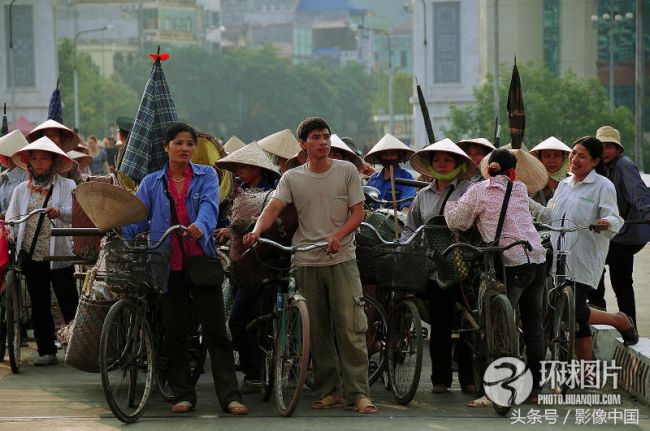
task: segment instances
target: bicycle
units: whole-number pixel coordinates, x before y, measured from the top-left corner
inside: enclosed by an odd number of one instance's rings
[[[524,245],[529,252],[532,248],[528,241],[518,240],[506,246],[502,247],[488,245],[484,247],[480,247],[460,242],[451,245],[444,250],[443,255],[447,255],[456,248],[464,248],[478,256],[483,256],[483,270],[477,275],[479,280],[478,292],[465,292],[466,286],[461,285],[462,293],[464,298],[475,298],[475,303],[471,304],[467,303],[460,305],[465,307],[462,314],[465,330],[472,334],[474,350],[473,359],[477,384],[482,385],[483,381],[482,377],[489,364],[500,357],[518,357],[519,344],[514,311],[506,295],[507,289],[506,285],[498,281],[495,264],[494,257],[517,245]],[[509,412],[511,406],[501,406],[493,403],[494,409],[499,415],[504,416]]]
[[[363,221],[360,227],[374,233],[379,242],[371,256],[366,256],[375,262],[377,274],[376,278],[377,288],[387,293],[387,311],[376,301],[371,301],[370,305],[379,311],[379,317],[387,315],[387,322],[378,327],[387,329],[387,336],[385,341],[388,372],[388,384],[396,401],[401,404],[407,404],[413,399],[418,387],[422,368],[424,332],[422,328],[420,315],[416,302],[415,292],[425,289],[428,281],[431,262],[427,246],[422,240],[428,225],[420,226],[406,242],[386,241],[375,227]]]
[[[260,301],[260,315],[247,325],[248,331],[256,329],[259,348],[262,354],[260,376],[262,383],[262,398],[266,401],[270,398],[271,392],[275,394],[276,407],[280,415],[287,417],[292,415],[299,403],[308,371],[310,344],[310,324],[305,298],[296,292],[294,284],[289,283],[290,273],[284,268],[273,268],[279,270],[279,282],[264,286]],[[327,242],[300,245],[289,247],[265,238],[259,238],[256,244],[246,252],[256,249],[257,244],[266,244],[288,253],[302,252],[327,247]]]
[[[102,385],[107,402],[115,417],[125,423],[133,423],[141,417],[146,407],[153,385],[159,338],[152,335],[152,325],[155,329],[155,302],[158,292],[153,282],[150,256],[151,252],[159,247],[172,232],[180,229],[185,230],[185,226],[175,225],[167,229],[160,239],[151,246],[147,240],[137,239],[131,244],[116,233],[106,244],[106,283],[110,290],[120,294],[121,299],[111,307],[104,321],[101,334],[99,361]]]
[[[559,233],[556,243],[557,257],[555,274],[552,278],[552,285],[546,293],[547,306],[544,312],[544,328],[547,346],[553,361],[571,362],[575,356],[575,335],[576,331],[575,312],[575,281],[571,279],[567,269],[567,258],[570,252],[566,247],[565,234],[587,229],[591,230],[593,226],[579,226],[575,224],[571,227],[565,227],[565,222],[572,222],[562,217],[560,227],[547,224],[535,223],[536,227],[542,229]],[[566,387],[562,387],[562,392],[566,392]]]
[[[3,233],[7,235],[9,250],[9,261],[4,279],[5,285],[4,299],[5,323],[6,330],[5,334],[7,342],[7,352],[9,357],[10,367],[13,373],[19,373],[21,362],[22,329],[25,324],[25,314],[23,310],[23,297],[24,293],[21,286],[22,268],[18,259],[19,250],[16,249],[17,245],[15,241],[7,232],[4,226],[7,225],[12,227],[25,222],[35,215],[40,214],[45,212],[45,208],[38,208],[23,216],[18,216],[6,221],[2,222]],[[4,344],[4,337],[1,342]]]

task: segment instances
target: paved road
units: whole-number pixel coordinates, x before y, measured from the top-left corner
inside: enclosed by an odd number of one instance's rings
[[[371,388],[372,396],[381,411],[375,416],[364,416],[347,409],[313,411],[308,406],[317,399],[314,393],[306,391],[302,403],[293,418],[281,418],[276,415],[273,402],[263,403],[253,390],[243,395],[252,412],[248,417],[229,417],[218,409],[209,374],[202,376],[198,386],[199,404],[197,410],[182,416],[170,414],[168,405],[155,393],[143,419],[127,429],[140,430],[162,430],[209,429],[285,431],[311,429],[315,431],[328,429],[347,430],[448,430],[557,429],[578,427],[596,429],[650,429],[650,409],[623,394],[621,406],[601,408],[609,418],[607,425],[576,425],[576,408],[590,409],[592,415],[595,409],[587,406],[575,407],[521,405],[520,413],[524,422],[535,418],[529,415],[531,409],[556,409],[558,424],[551,425],[548,417],[537,425],[511,424],[513,418],[500,418],[490,409],[468,409],[463,404],[472,397],[462,394],[456,386],[449,394],[435,395],[430,392],[428,356],[425,355],[425,368],[416,400],[406,407],[394,403],[390,394],[378,383]],[[5,361],[0,366],[0,430],[75,429],[97,431],[122,427],[107,408],[98,375],[81,372],[61,364],[53,367],[38,368],[25,364],[21,375],[12,375]],[[650,248],[638,253],[635,275],[637,294],[639,328],[641,335],[650,336],[650,295],[645,292],[650,282]],[[615,410],[622,413],[626,409],[639,412],[639,425],[624,425],[612,426]],[[612,311],[616,310],[615,300],[608,288],[608,302]],[[28,358],[34,353],[34,346],[29,346],[23,350],[23,357]],[[620,393],[607,388],[604,393]]]

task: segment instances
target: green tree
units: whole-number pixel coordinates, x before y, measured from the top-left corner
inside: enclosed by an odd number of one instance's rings
[[[372,95],[375,88],[372,75],[368,74],[361,65],[352,63],[339,67],[320,62],[294,64],[278,55],[277,51],[269,47],[236,50],[210,56],[200,49],[192,47],[168,47],[170,59],[162,65],[180,118],[203,130],[225,138],[235,134],[245,141],[258,139],[285,128],[294,130],[300,121],[308,116],[314,115],[324,117],[339,136],[352,136],[358,143],[377,139],[377,133],[372,122]],[[123,80],[140,95],[152,64],[145,53],[140,53],[131,64],[123,63],[116,67]]]
[[[582,136],[595,134],[598,127],[608,124],[618,129],[621,133],[625,145],[630,149],[629,155],[633,155],[631,151],[634,139],[634,120],[629,108],[619,107],[613,111],[609,110],[607,97],[603,86],[596,78],[586,79],[579,78],[571,71],[559,77],[555,77],[542,63],[530,63],[523,65],[518,65],[521,78],[526,117],[524,144],[530,148],[552,135],[569,145],[576,139]],[[474,91],[476,103],[463,107],[455,106],[451,108],[450,127],[444,130],[445,135],[453,139],[457,139],[482,136],[494,140],[493,81],[489,76],[485,83]],[[504,68],[501,73],[500,91],[500,110],[499,117],[502,128],[501,138],[504,145],[509,142],[506,105],[509,81],[510,72]]]
[[[87,54],[78,54],[77,58],[79,114],[80,118],[80,132],[84,135],[94,134],[100,137],[107,135],[115,118],[120,115],[131,115],[137,108],[139,99],[137,93],[124,84],[120,76],[114,76],[109,79],[105,79],[100,75],[98,67],[94,65]],[[65,122],[70,126],[74,124],[74,98],[73,75],[74,65],[72,40],[64,39],[59,44],[59,73]]]

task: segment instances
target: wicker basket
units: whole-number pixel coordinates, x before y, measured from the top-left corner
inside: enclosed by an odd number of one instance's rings
[[[372,284],[376,283],[377,277],[376,270],[377,248],[382,243],[370,229],[362,225],[359,232],[355,235],[356,243],[356,255],[362,284]],[[375,227],[384,240],[392,242],[395,238],[395,225],[393,212],[383,209],[368,213],[364,221],[369,224]],[[402,231],[407,217],[402,213],[398,213],[398,237]]]
[[[83,295],[78,306],[71,335],[67,349],[65,359],[66,364],[85,372],[95,373],[99,372],[99,364],[98,364],[100,340],[101,333],[104,320],[110,308],[118,300],[106,301],[99,301],[90,299]]]
[[[419,244],[411,244],[407,245],[382,245],[376,248],[375,265],[376,283],[378,289],[403,290],[401,291],[420,292],[425,291],[432,265],[432,261],[427,255],[427,250]]]

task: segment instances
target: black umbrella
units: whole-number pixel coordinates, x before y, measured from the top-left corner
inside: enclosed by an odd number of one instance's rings
[[[520,149],[522,145],[525,126],[525,112],[520,77],[516,63],[516,56],[515,58],[509,90],[507,102],[508,121],[511,135],[511,149]]]
[[[5,135],[9,132],[8,125],[7,117],[6,112],[6,103],[4,103],[3,117],[2,122],[2,127],[0,132],[0,136],[4,136]]]
[[[48,113],[48,118],[63,124],[63,112],[62,99],[61,94],[59,88],[59,81],[57,78],[57,83],[56,87],[51,96],[49,104]]]
[[[429,114],[427,105],[421,88],[418,82],[416,76],[416,84],[418,96],[419,103],[421,110],[426,130],[428,138],[429,144],[435,143],[435,137],[432,126],[431,121]]]

